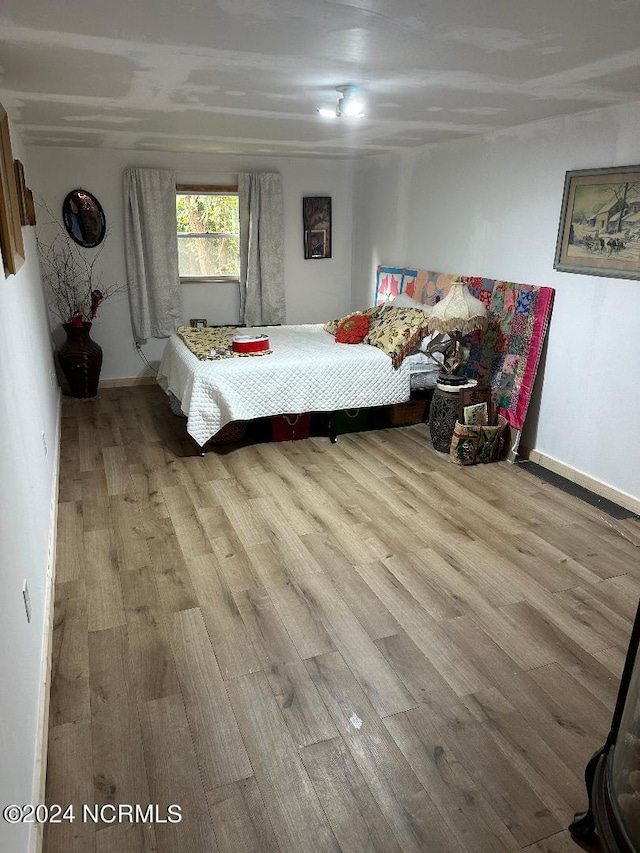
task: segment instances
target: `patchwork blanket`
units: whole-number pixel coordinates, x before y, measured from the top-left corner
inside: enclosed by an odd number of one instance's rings
[[[471,335],[471,355],[464,371],[468,376],[488,383],[495,391],[499,413],[517,430],[522,430],[529,403],[546,333],[550,319],[554,294],[553,288],[462,275],[472,293],[486,305],[489,319],[486,333],[476,332]],[[458,276],[425,270],[380,266],[377,271],[376,286],[376,304],[381,304],[403,291],[422,303],[435,304],[447,294],[452,281]]]

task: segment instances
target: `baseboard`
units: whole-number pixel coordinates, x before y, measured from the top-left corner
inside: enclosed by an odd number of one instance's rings
[[[150,374],[137,377],[121,378],[102,380],[99,381],[99,388],[124,387],[143,385],[152,385],[156,383],[156,378],[155,374],[151,375]]]
[[[609,485],[554,458],[534,449],[529,449],[525,458],[557,474],[626,509],[640,516],[640,499]]]
[[[38,725],[36,735],[36,745],[32,800],[32,804],[45,803],[45,798],[51,677],[54,606],[54,597],[57,533],[61,430],[61,417],[62,395],[59,390],[57,413],[54,474],[52,486],[48,558],[44,604],[43,635],[39,700]],[[43,824],[35,823],[32,827],[29,840],[29,853],[41,853],[43,844]]]

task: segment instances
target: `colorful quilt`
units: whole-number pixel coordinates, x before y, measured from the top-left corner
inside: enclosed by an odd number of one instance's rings
[[[472,293],[486,305],[489,317],[487,332],[475,332],[470,336],[471,356],[463,372],[470,377],[489,383],[495,392],[498,410],[513,428],[522,430],[550,318],[554,294],[553,288],[466,276],[462,276]],[[403,291],[422,303],[435,304],[446,295],[453,279],[458,276],[423,270],[381,266],[377,268],[375,305],[382,304]]]

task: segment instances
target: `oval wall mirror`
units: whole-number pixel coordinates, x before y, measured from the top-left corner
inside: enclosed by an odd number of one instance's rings
[[[63,203],[63,220],[67,232],[74,241],[85,247],[94,247],[100,244],[105,235],[106,225],[105,216],[102,208],[96,197],[88,191],[81,189],[76,189],[68,193]]]

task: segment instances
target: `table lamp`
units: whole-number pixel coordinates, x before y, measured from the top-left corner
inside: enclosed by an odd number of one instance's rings
[[[471,294],[466,283],[459,277],[452,282],[448,295],[434,306],[429,316],[429,331],[441,333],[431,340],[426,352],[433,357],[436,352],[442,353],[442,368],[438,381],[444,384],[454,385],[463,384],[468,380],[459,374],[460,369],[468,362],[471,348],[463,341],[464,336],[478,330],[486,330],[488,319],[485,305]]]

